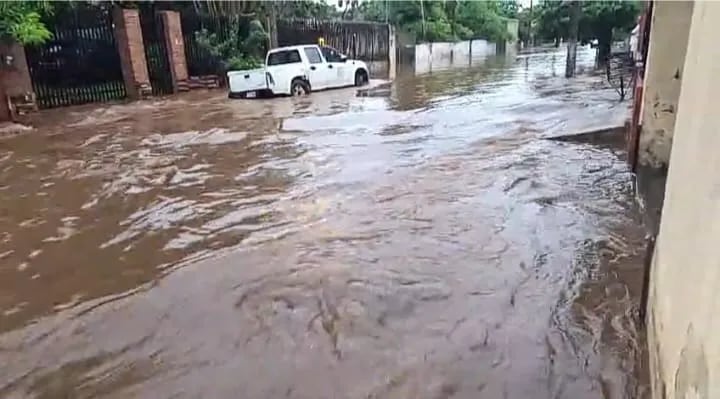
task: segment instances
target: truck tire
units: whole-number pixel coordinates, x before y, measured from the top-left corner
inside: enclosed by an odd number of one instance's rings
[[[362,86],[368,83],[368,81],[369,81],[367,72],[364,69],[360,69],[356,71],[355,76],[355,86]]]
[[[300,96],[309,95],[311,90],[309,86],[306,82],[301,79],[294,79],[291,84],[291,96],[295,97]]]

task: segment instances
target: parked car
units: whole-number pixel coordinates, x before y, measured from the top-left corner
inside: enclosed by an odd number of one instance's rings
[[[361,86],[367,83],[369,78],[368,67],[364,62],[357,60],[351,60],[331,47],[314,45],[301,45],[272,49],[267,53],[265,67],[251,70],[231,71],[227,73],[229,85],[229,98],[252,98],[265,95],[284,95],[295,96],[306,95],[313,91],[351,86]]]

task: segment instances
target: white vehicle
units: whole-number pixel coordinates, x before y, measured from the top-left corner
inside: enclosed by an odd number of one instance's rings
[[[348,60],[346,56],[331,47],[312,45],[301,45],[273,49],[267,53],[265,68],[251,70],[231,71],[227,73],[229,85],[229,98],[252,98],[267,94],[274,95],[289,95],[294,96],[307,95],[312,91],[351,86],[360,86],[366,84],[369,76],[367,66],[364,62],[357,60]]]

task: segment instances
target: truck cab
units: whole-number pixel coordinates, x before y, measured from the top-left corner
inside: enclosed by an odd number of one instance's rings
[[[233,71],[228,71],[229,97],[234,98],[250,98],[259,96],[263,94],[299,96],[308,94],[313,91],[351,86],[360,86],[367,83],[369,75],[367,66],[363,61],[349,59],[332,47],[313,45],[300,45],[277,48],[269,51],[266,57],[265,67],[253,70]]]

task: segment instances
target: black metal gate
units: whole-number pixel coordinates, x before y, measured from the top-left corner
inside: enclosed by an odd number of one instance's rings
[[[153,95],[173,94],[173,89],[172,78],[171,74],[166,44],[163,32],[163,21],[160,14],[151,9],[141,9],[140,16],[147,66]]]
[[[227,41],[239,34],[237,30],[238,17],[213,15],[202,15],[193,9],[185,9],[181,14],[182,28],[184,40],[187,67],[189,76],[201,76],[223,74],[223,69],[222,60],[218,54],[212,54],[206,46],[202,46],[198,41],[197,35],[203,32],[207,34],[216,36],[220,41]]]
[[[53,33],[53,38],[42,46],[26,46],[26,56],[29,70],[38,105],[45,108],[122,99],[126,96],[120,60],[115,41],[110,10],[106,8],[96,7],[88,5],[73,8],[54,16],[54,21],[48,21],[48,27]]]

